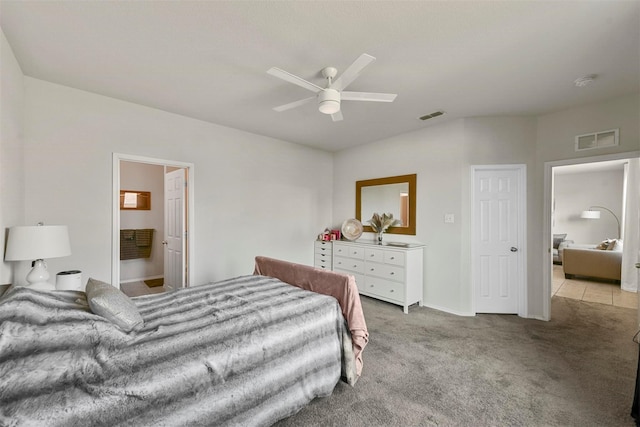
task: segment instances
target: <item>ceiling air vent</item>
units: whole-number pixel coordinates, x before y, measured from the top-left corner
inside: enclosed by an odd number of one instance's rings
[[[443,111],[437,111],[420,117],[419,118],[419,119],[424,121],[429,119],[437,117],[442,115],[445,114]]]

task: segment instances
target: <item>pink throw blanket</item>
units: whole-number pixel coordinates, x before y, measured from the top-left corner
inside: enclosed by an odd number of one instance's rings
[[[353,276],[335,272],[323,270],[308,266],[275,259],[261,256],[256,256],[254,274],[273,277],[291,285],[307,290],[331,296],[337,299],[352,336],[353,348],[355,354],[357,375],[361,376],[362,366],[362,352],[368,341],[369,336],[356,283]]]

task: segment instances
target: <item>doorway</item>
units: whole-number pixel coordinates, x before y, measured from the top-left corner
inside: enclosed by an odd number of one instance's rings
[[[472,186],[472,223],[471,266],[473,282],[473,312],[478,313],[494,313],[527,315],[526,280],[526,165],[488,165],[486,166],[472,166],[471,174]]]
[[[640,157],[640,151],[632,152],[565,160],[549,162],[545,162],[544,167],[544,198],[543,231],[546,240],[543,245],[543,249],[542,282],[543,286],[542,305],[543,310],[542,320],[550,320],[551,316],[551,300],[553,292],[553,270],[552,255],[553,201],[554,190],[553,181],[553,169],[561,166],[578,165],[636,158]],[[628,248],[624,248],[623,251],[627,252]],[[622,220],[627,221],[628,217]],[[621,227],[624,229],[624,222]],[[585,209],[580,206],[580,210]],[[625,252],[622,257],[626,257]]]
[[[136,274],[162,276],[166,283],[166,278],[171,278],[171,283],[167,283],[166,289],[171,290],[190,286],[190,273],[193,269],[194,225],[194,165],[190,163],[114,153],[113,160],[112,262],[112,283],[120,285],[123,274]],[[151,210],[155,210],[154,216],[121,217],[121,190],[145,190],[141,188],[123,189],[122,183],[127,180],[126,174],[131,168],[138,169],[138,173],[154,174],[154,178],[146,177],[147,180],[157,181],[155,189],[151,194]],[[130,239],[134,240],[138,226],[141,232],[151,230],[153,237],[149,250],[153,251],[155,267],[149,262],[138,262],[138,271],[135,267],[135,259],[131,261],[134,266],[122,266],[121,255],[123,233],[131,233]],[[176,176],[181,176],[180,190],[172,189],[169,201],[167,199],[165,176],[172,176],[172,185],[176,180]],[[147,218],[151,225],[142,223],[140,218]],[[168,277],[166,270],[168,265],[172,269]],[[128,242],[134,248],[137,242],[133,242]],[[171,208],[167,210],[167,204],[171,201]],[[171,220],[170,227],[167,226],[167,220]],[[171,247],[171,254],[166,253]],[[167,236],[168,228],[171,234]],[[171,241],[171,245],[164,244]],[[148,242],[143,240],[142,245]],[[138,180],[133,182],[146,182]],[[167,259],[172,261],[168,264]]]

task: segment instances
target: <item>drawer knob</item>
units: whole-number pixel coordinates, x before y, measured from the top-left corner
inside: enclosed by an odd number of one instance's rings
[[[394,275],[395,273],[394,272],[390,272],[390,275]]]
[[[392,257],[389,258],[392,260],[394,260],[396,258],[392,256]]]
[[[353,265],[354,268],[358,267],[356,266],[358,265]]]
[[[395,291],[392,289],[391,288],[390,293],[393,293]]]
[[[370,257],[374,257],[375,255],[374,254],[370,254]]]
[[[375,269],[373,268],[371,268],[370,271],[375,271]]]

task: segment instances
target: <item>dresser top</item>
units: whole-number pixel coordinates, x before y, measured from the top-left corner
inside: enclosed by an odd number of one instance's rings
[[[339,241],[334,241],[335,243],[346,244],[375,247],[381,248],[398,249],[411,249],[424,247],[425,245],[421,243],[390,242],[384,242],[381,244],[371,241],[363,240],[351,241],[341,240]]]

